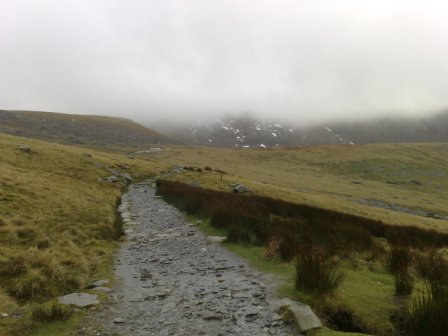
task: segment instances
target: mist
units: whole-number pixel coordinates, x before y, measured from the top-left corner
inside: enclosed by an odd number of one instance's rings
[[[349,0],[327,1],[241,1],[231,0],[221,1],[199,0],[191,1],[97,0],[93,1],[19,0],[2,0],[0,7],[0,74],[0,108],[106,115],[126,117],[146,123],[209,120],[224,114],[249,113],[261,118],[278,118],[310,123],[327,120],[368,119],[386,116],[406,117],[427,115],[448,107],[448,18],[448,3],[441,1],[363,1]]]

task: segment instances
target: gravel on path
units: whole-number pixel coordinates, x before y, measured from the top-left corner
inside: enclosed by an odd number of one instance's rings
[[[212,336],[225,335],[241,335],[245,336],[266,335],[294,335],[293,329],[269,308],[269,301],[274,300],[272,287],[263,275],[255,271],[239,258],[216,243],[211,242],[191,224],[187,222],[184,215],[155,195],[154,190],[146,182],[130,186],[122,201],[121,211],[126,223],[126,240],[117,254],[115,292],[108,294],[111,304],[91,314],[96,326],[93,330],[97,335],[161,335],[208,335]]]

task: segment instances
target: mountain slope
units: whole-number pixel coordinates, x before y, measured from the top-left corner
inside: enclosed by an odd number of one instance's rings
[[[159,144],[172,142],[161,135],[130,120],[125,119],[100,116],[91,116],[29,111],[10,111],[0,110],[0,132],[18,136],[37,139],[65,144],[104,148],[141,148],[153,144]]]
[[[400,118],[378,119],[369,121],[347,122],[333,122],[312,126],[305,126],[292,123],[276,121],[266,122],[250,116],[227,118],[206,124],[187,125],[173,130],[167,129],[163,131],[182,141],[194,145],[220,147],[275,147],[332,144],[344,144],[348,145],[355,144],[382,143],[448,142],[448,111],[431,117],[423,118]]]

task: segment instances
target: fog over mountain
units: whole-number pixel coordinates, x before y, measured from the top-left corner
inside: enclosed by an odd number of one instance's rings
[[[436,0],[359,1],[355,0],[278,1],[200,0],[190,1],[172,0],[156,1],[134,0],[127,1],[109,0],[80,1],[76,0],[2,0],[0,14],[0,38],[2,51],[0,55],[0,109],[39,110],[127,117],[143,122],[215,119],[225,113],[233,114],[247,111],[258,117],[277,118],[312,123],[328,120],[364,119],[380,116],[423,116],[448,107],[448,3]]]
[[[300,123],[277,119],[265,120],[249,115],[223,117],[211,122],[199,122],[180,125],[159,125],[159,130],[184,143],[201,146],[246,148],[289,147],[313,145],[341,144],[346,145],[382,143],[447,142],[448,142],[448,110],[429,117],[393,117],[372,119],[367,121],[331,121],[310,126],[305,123]]]

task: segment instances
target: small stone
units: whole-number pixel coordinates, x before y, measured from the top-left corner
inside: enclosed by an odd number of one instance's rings
[[[125,320],[121,318],[114,318],[113,322],[117,324],[120,324],[125,323]]]

